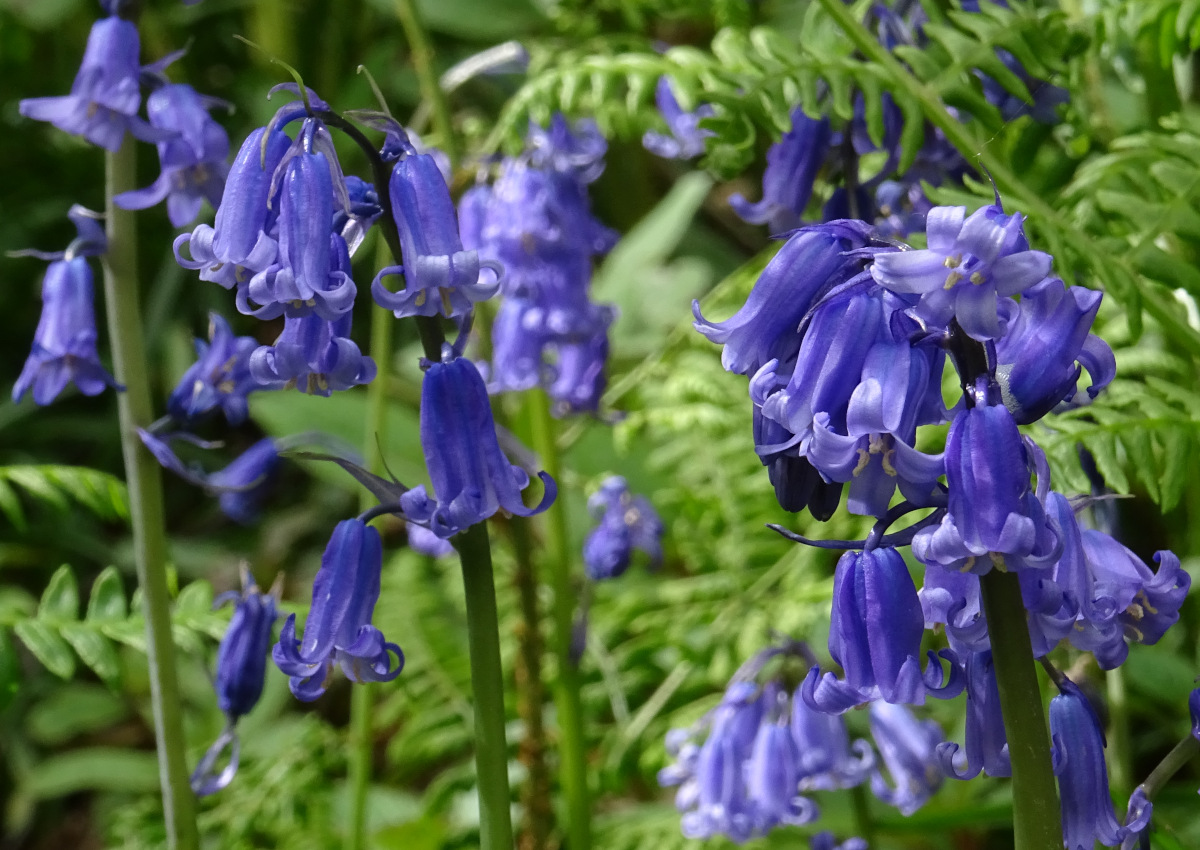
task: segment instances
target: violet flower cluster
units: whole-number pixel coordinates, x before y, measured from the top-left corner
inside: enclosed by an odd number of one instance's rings
[[[594,581],[618,577],[629,568],[634,550],[643,552],[654,566],[661,562],[664,525],[646,497],[632,494],[623,476],[610,476],[588,500],[588,510],[598,525],[585,537],[583,556],[586,576]]]
[[[549,129],[531,128],[527,151],[522,157],[505,159],[493,184],[480,183],[463,196],[460,212],[464,244],[477,249],[484,259],[503,265],[502,299],[491,332],[493,349],[489,388],[493,393],[543,387],[555,404],[555,415],[581,412],[596,413],[606,384],[605,372],[609,350],[608,329],[617,314],[611,305],[593,303],[589,297],[593,259],[611,248],[617,236],[591,215],[586,186],[602,173],[606,142],[592,122],[581,122],[572,128],[562,116],[556,116]]]
[[[737,314],[722,322],[708,321],[696,307],[696,330],[722,345],[725,369],[749,377],[756,447],[783,508],[827,520],[846,491],[848,512],[877,518],[875,527],[864,541],[814,541],[785,532],[799,542],[849,550],[836,566],[828,650],[841,674],[812,666],[792,700],[834,716],[866,703],[889,707],[966,694],[966,737],[962,746],[934,732],[931,746],[941,773],[960,779],[1012,773],[979,577],[995,569],[1018,577],[1035,657],[1044,657],[1063,643],[1093,655],[1102,670],[1122,664],[1132,643],[1154,644],[1177,619],[1191,581],[1173,552],[1159,551],[1155,570],[1105,531],[1092,528],[1078,515],[1094,500],[1055,492],[1044,452],[1020,429],[1057,408],[1087,403],[1114,379],[1116,362],[1109,347],[1091,332],[1101,293],[1066,284],[1053,273],[1051,256],[1030,247],[1021,214],[1004,212],[998,201],[969,214],[961,206],[930,209],[924,249],[898,245],[864,221],[837,220],[791,232]],[[1109,801],[1100,726],[1073,684],[1059,676],[1062,692],[1050,709],[1068,847],[1115,846],[1135,838],[1150,821],[1149,801],[1135,795],[1124,823],[1118,820]],[[964,397],[949,409],[942,401],[942,375],[948,358],[957,370]],[[920,658],[925,631],[944,632],[949,647]],[[943,451],[930,452],[924,431],[949,422]],[[905,545],[925,571],[919,589],[899,548]],[[753,829],[722,821],[707,828],[745,839]],[[900,532],[888,531],[895,522],[915,512],[923,516]],[[789,774],[782,794],[798,787]]]

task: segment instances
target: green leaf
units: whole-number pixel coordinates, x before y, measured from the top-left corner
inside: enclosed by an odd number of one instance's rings
[[[109,640],[92,625],[87,623],[66,623],[61,628],[61,635],[69,643],[86,665],[94,671],[105,683],[114,688],[118,686],[120,675],[120,663],[115,649]]]
[[[78,619],[79,611],[79,600],[78,587],[74,574],[69,566],[63,564],[53,575],[40,601],[37,615],[39,619],[55,622],[70,622]]]
[[[42,621],[34,619],[17,623],[14,628],[17,635],[33,655],[52,673],[64,679],[71,679],[75,670],[75,657],[71,649],[55,629]]]
[[[128,615],[128,607],[121,575],[115,567],[109,566],[99,574],[93,584],[86,614],[86,620],[90,622],[105,622],[125,619]]]
[[[129,716],[131,710],[123,698],[98,685],[72,682],[59,687],[37,704],[37,710],[29,713],[27,724],[29,735],[38,743],[49,746],[59,746],[79,736],[107,729]]]
[[[157,759],[154,753],[121,749],[97,747],[73,751],[49,757],[36,764],[25,778],[23,790],[37,798],[46,799],[64,796],[75,792],[91,790],[125,793],[147,794],[156,792],[159,788]]]

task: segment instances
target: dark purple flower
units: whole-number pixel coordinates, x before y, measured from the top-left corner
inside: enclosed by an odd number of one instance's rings
[[[20,114],[36,120],[49,122],[65,132],[84,136],[89,142],[111,151],[119,150],[127,129],[141,141],[158,142],[170,137],[172,133],[154,128],[138,117],[140,98],[138,57],[140,46],[137,28],[132,22],[113,16],[98,20],[92,27],[82,61],[69,95],[24,99],[19,104]]]
[[[1022,226],[1024,217],[1019,214],[1007,215],[996,205],[987,205],[966,218],[965,207],[937,207],[929,212],[927,218],[927,249],[892,252],[878,255],[870,270],[874,278],[884,288],[899,294],[921,296],[914,315],[929,323],[945,327],[955,318],[969,336],[980,341],[996,339],[1002,335],[999,299],[1020,293],[1042,280],[1050,272],[1051,258],[1048,254],[1029,250]]]
[[[871,732],[876,746],[891,779],[890,785],[878,768],[871,778],[871,791],[881,800],[907,816],[917,811],[942,784],[942,774],[937,760],[936,747],[943,740],[940,728],[932,720],[918,721],[906,706],[876,700],[870,703],[869,710]]]
[[[966,658],[967,708],[965,749],[959,757],[959,746],[951,741],[937,745],[937,756],[946,775],[959,779],[972,779],[982,771],[993,777],[1011,777],[1011,764],[1009,759],[1007,739],[1000,708],[998,688],[991,650],[971,654]]]
[[[700,127],[700,120],[714,115],[713,106],[701,103],[693,112],[684,111],[677,100],[669,78],[664,76],[659,78],[656,88],[656,104],[668,130],[667,134],[648,130],[643,137],[643,146],[655,155],[670,159],[690,159],[705,153],[705,139],[713,135],[712,131]]]
[[[146,100],[150,125],[172,135],[157,144],[161,168],[160,176],[148,188],[125,192],[115,197],[114,202],[124,209],[141,210],[167,200],[169,221],[178,228],[196,219],[205,198],[215,208],[219,205],[228,168],[229,139],[225,130],[208,116],[208,110],[223,102],[199,95],[191,86],[184,84],[168,84],[154,91]]]
[[[792,129],[768,150],[766,167],[763,177],[762,199],[756,203],[750,203],[740,194],[730,195],[729,204],[743,220],[753,224],[769,224],[772,233],[782,233],[798,226],[811,196],[815,179],[829,152],[831,129],[828,117],[811,118],[799,107],[792,111]]]
[[[420,436],[433,489],[433,499],[422,485],[407,492],[401,500],[406,517],[421,524],[427,524],[436,535],[445,539],[495,514],[500,509],[519,516],[529,516],[547,509],[558,491],[552,478],[545,472],[538,473],[544,485],[543,499],[532,509],[523,505],[520,492],[530,483],[528,473],[509,462],[500,449],[485,383],[472,361],[456,355],[446,344],[441,362],[429,363],[423,380],[420,413]]]
[[[39,405],[49,405],[69,383],[74,383],[83,395],[96,396],[107,387],[120,388],[113,377],[100,363],[97,348],[97,334],[94,311],[93,274],[86,258],[79,255],[51,262],[47,269],[42,288],[43,309],[35,333],[31,352],[13,388],[12,399],[18,402],[31,388],[34,402]]]
[[[184,268],[199,270],[201,279],[217,282],[226,289],[237,287],[239,291],[244,290],[254,275],[265,270],[275,263],[278,255],[278,242],[272,235],[278,213],[278,203],[270,204],[273,176],[292,142],[282,131],[258,128],[245,139],[229,171],[213,227],[202,223],[190,234],[182,234],[175,239],[173,247],[177,261]],[[192,259],[185,259],[180,251],[187,243]]]
[[[870,225],[856,221],[837,221],[802,229],[791,235],[760,275],[745,304],[731,318],[714,324],[701,315],[698,301],[693,302],[694,328],[712,342],[724,345],[722,364],[726,370],[737,374],[752,375],[773,359],[788,364],[800,349],[801,339],[797,328],[821,292],[850,278],[862,268],[862,260],[846,257],[844,253],[864,246],[870,234]]]
[[[196,796],[207,796],[227,787],[236,775],[240,752],[240,744],[234,727],[239,718],[250,712],[261,696],[266,674],[266,661],[270,651],[272,627],[277,617],[275,595],[260,593],[248,571],[243,571],[243,589],[240,593],[232,591],[223,594],[216,599],[217,606],[236,599],[235,610],[219,647],[214,682],[219,707],[227,718],[226,728],[202,758],[190,778],[190,784]],[[216,763],[226,750],[229,754],[228,761],[219,773],[215,769]]]
[[[822,676],[818,667],[811,668],[803,686],[803,697],[814,709],[835,714],[875,698],[891,703],[922,704],[927,694],[943,698],[955,697],[964,687],[953,656],[949,654],[951,674],[946,678],[936,655],[931,652],[927,670],[923,673],[920,666],[920,646],[924,631],[924,619],[918,594],[902,555],[892,547],[843,554],[835,573],[829,641],[830,656],[845,670],[843,681],[830,672]]]
[[[223,594],[215,600],[218,606],[228,601],[237,601],[234,612],[218,650],[215,684],[219,707],[232,722],[250,712],[261,696],[266,672],[266,662],[270,651],[272,627],[277,617],[275,596],[259,592],[253,578],[246,572],[243,579],[243,589],[240,593],[232,591]]]
[[[1043,505],[1049,491],[1049,472],[1045,457],[1036,444],[1021,435],[1010,411],[1000,401],[998,388],[983,378],[972,392],[977,403],[958,412],[951,424],[944,453],[948,491],[948,511],[941,523],[921,530],[913,541],[913,554],[924,563],[985,573],[1002,560],[1010,567],[1046,567],[1055,563],[1063,546],[1047,519]],[[1032,477],[1036,472],[1037,488],[1032,487]]]
[[[444,315],[450,317],[466,315],[476,302],[490,298],[499,288],[501,266],[493,260],[480,261],[476,250],[464,250],[459,234],[458,221],[448,187],[432,156],[421,154],[404,157],[394,166],[389,185],[393,216],[400,235],[404,265],[386,267],[379,272],[372,284],[372,294],[379,305],[393,311],[397,317]],[[406,287],[399,293],[391,293],[382,284],[382,277],[402,273]],[[485,283],[479,280],[482,267],[490,270],[495,279]]]
[[[997,364],[996,375],[1004,400],[1019,425],[1038,420],[1061,402],[1070,402],[1075,396],[1082,363],[1093,379],[1087,395],[1092,399],[1115,378],[1116,362],[1108,344],[1090,332],[1103,294],[1078,286],[1066,287],[1060,279],[1050,278],[1037,284],[1022,295],[1016,316],[1008,321],[1008,330],[996,343]]]
[[[1049,712],[1050,733],[1054,742],[1063,824],[1063,837],[1066,850],[1091,850],[1097,841],[1108,847],[1116,846],[1132,834],[1140,832],[1149,823],[1150,806],[1134,807],[1132,819],[1124,826],[1117,821],[1110,793],[1104,753],[1105,744],[1101,726],[1094,710],[1087,698],[1074,683],[1064,677],[1059,683],[1060,693],[1051,700]]]
[[[380,591],[382,548],[378,532],[357,519],[339,522],[322,557],[322,564],[314,581],[312,602],[301,640],[296,637],[296,615],[288,616],[273,652],[274,663],[290,678],[289,685],[294,695],[304,701],[314,700],[323,693],[334,665],[339,666],[347,677],[353,682],[374,682],[391,681],[401,672],[405,657],[396,644],[386,642],[381,632],[370,623]]]
[[[629,567],[633,550],[643,551],[654,564],[661,560],[661,537],[663,533],[663,524],[647,499],[632,494],[624,478],[612,475],[589,499],[589,511],[599,524],[585,539],[583,550],[585,571],[591,580],[601,580],[619,576]]]
[[[230,425],[237,425],[246,420],[248,413],[246,395],[261,388],[250,373],[249,358],[258,345],[253,336],[235,337],[226,319],[215,312],[209,315],[209,341],[195,340],[197,360],[184,374],[168,398],[167,409],[171,416],[181,424],[188,424],[219,407]]]

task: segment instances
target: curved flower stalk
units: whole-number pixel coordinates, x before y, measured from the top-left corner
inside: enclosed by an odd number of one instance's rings
[[[538,473],[544,485],[543,498],[534,508],[524,506],[520,493],[529,483],[528,473],[509,462],[500,449],[486,388],[481,376],[471,360],[458,356],[447,343],[440,363],[428,363],[423,383],[420,416],[420,435],[433,487],[432,498],[422,484],[401,496],[402,511],[409,519],[428,526],[439,538],[448,538],[502,510],[520,516],[531,516],[548,508],[558,492],[553,479],[544,472]]]
[[[218,650],[216,675],[214,681],[219,707],[227,719],[226,728],[202,758],[191,777],[191,785],[197,796],[207,796],[228,786],[235,776],[238,766],[240,747],[235,728],[238,720],[251,711],[260,698],[264,684],[273,626],[278,616],[276,608],[279,599],[276,587],[268,595],[259,592],[252,576],[243,566],[242,577],[243,588],[240,593],[232,591],[220,595],[214,602],[217,607],[234,600],[236,607]],[[226,750],[229,754],[227,765],[218,772],[214,772],[217,762]]]
[[[296,616],[288,616],[273,652],[274,661],[283,673],[290,677],[289,686],[298,700],[311,701],[323,694],[334,665],[338,666],[352,682],[388,682],[400,674],[405,658],[397,644],[386,642],[381,632],[370,623],[379,594],[382,563],[382,546],[378,532],[359,519],[341,521],[335,529],[322,558],[322,564],[313,585],[313,599],[302,638],[296,637]]]

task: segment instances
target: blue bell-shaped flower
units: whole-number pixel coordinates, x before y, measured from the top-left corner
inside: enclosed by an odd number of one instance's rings
[[[294,695],[305,702],[313,700],[323,694],[334,664],[339,666],[347,677],[354,682],[392,681],[401,671],[405,657],[396,644],[386,642],[381,632],[370,623],[379,596],[382,564],[382,547],[379,533],[357,518],[338,523],[324,553],[321,567],[314,581],[312,603],[301,639],[296,637],[296,616],[288,616],[273,652],[274,661],[283,673],[291,677],[289,684]]]
[[[729,199],[730,207],[744,220],[753,224],[768,224],[772,234],[780,234],[797,227],[812,195],[813,186],[818,172],[828,156],[831,137],[831,126],[828,117],[811,118],[799,107],[791,111],[792,128],[767,151],[767,164],[762,178],[763,188],[762,199],[756,203],[750,203],[740,194],[731,195]]]
[[[457,355],[448,344],[443,347],[442,362],[429,363],[423,380],[420,413],[420,436],[433,488],[432,499],[422,485],[406,492],[400,501],[408,519],[427,525],[438,537],[447,538],[495,514],[500,509],[519,516],[530,516],[547,509],[558,491],[552,478],[545,472],[538,473],[544,485],[543,499],[532,509],[521,502],[521,491],[529,484],[529,476],[523,469],[510,463],[500,449],[486,387],[482,377],[472,361]]]
[[[209,412],[219,407],[230,425],[240,425],[248,416],[247,394],[262,388],[250,373],[249,362],[250,355],[258,346],[256,340],[251,336],[235,337],[226,319],[215,312],[209,315],[209,341],[195,340],[197,360],[184,374],[168,398],[167,407],[169,414],[178,422],[185,425],[194,422]]]
[[[643,137],[643,146],[657,156],[668,159],[689,159],[702,155],[705,150],[705,139],[713,135],[712,131],[700,127],[700,121],[715,114],[713,107],[703,103],[691,112],[684,111],[678,101],[669,78],[664,76],[659,78],[656,87],[656,106],[668,129],[668,133],[647,130]]]

